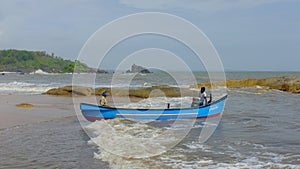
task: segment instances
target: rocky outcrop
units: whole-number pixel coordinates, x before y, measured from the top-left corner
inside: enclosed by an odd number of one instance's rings
[[[161,86],[155,86],[143,88],[128,89],[122,88],[99,88],[95,89],[87,87],[75,86],[66,86],[64,87],[51,89],[44,93],[43,94],[53,95],[66,96],[89,96],[93,95],[100,96],[104,91],[108,91],[109,95],[125,97],[129,96],[130,97],[142,98],[155,97],[164,97],[162,96],[171,97],[193,96],[194,92],[189,89],[185,88],[185,89],[181,88],[168,86],[164,85],[159,85]]]
[[[128,70],[127,73],[151,73],[148,69],[144,68],[144,67],[133,64],[131,67],[131,70]]]
[[[89,96],[95,93],[95,91],[94,89],[89,87],[75,86],[64,86],[66,87],[56,88],[51,89],[44,93],[43,94],[53,95],[68,96]]]
[[[260,79],[252,79],[232,80],[226,80],[226,82],[216,82],[212,84],[213,83],[208,82],[190,86],[192,88],[199,88],[203,86],[209,88],[211,88],[213,84],[214,85],[227,84],[225,85],[229,88],[251,88],[259,86],[265,89],[273,89],[294,93],[300,93],[300,76],[285,76],[281,77],[277,77]]]
[[[153,97],[176,97],[191,96],[195,96],[195,92],[187,88],[183,88],[173,87],[165,85],[160,85],[156,86],[139,88],[128,89],[122,88],[100,88],[94,89],[89,87],[75,86],[66,86],[64,87],[51,89],[42,94],[65,96],[89,96],[93,95],[100,96],[104,91],[108,91],[109,95],[125,97],[129,96],[130,97],[144,98]],[[251,79],[233,80],[221,81],[213,83],[208,82],[190,86],[190,88],[199,88],[204,86],[208,88],[212,88],[212,85],[224,85],[226,84],[228,88],[255,88],[259,86],[264,89],[275,89],[288,92],[295,93],[300,93],[300,76],[286,76],[282,77],[278,77],[261,79]]]
[[[33,107],[33,105],[28,103],[19,103],[21,104],[16,104],[17,107],[28,108]]]

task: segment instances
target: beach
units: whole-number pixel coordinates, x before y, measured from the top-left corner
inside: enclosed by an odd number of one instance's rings
[[[0,130],[3,129],[30,124],[39,123],[69,117],[76,117],[75,108],[79,108],[79,103],[82,102],[90,103],[95,101],[95,99],[99,102],[99,97],[92,96],[86,97],[76,97],[74,98],[66,96],[56,96],[40,94],[30,94],[32,95],[24,94],[0,94],[0,103],[1,107],[0,116]],[[114,100],[117,104],[121,105],[127,104],[129,100],[124,97],[115,97]],[[24,106],[19,107],[16,105],[25,103],[33,106],[28,107]],[[131,98],[130,101],[136,102],[142,99],[135,98]],[[110,101],[111,105],[113,105],[112,98],[108,97],[107,99]]]
[[[17,75],[4,75],[2,83],[0,98],[1,105],[0,118],[0,168],[123,168],[163,168],[167,169],[178,168],[292,168],[300,168],[300,148],[299,139],[300,109],[299,105],[300,95],[278,90],[264,89],[259,87],[245,88],[231,88],[227,89],[228,97],[221,121],[213,135],[203,144],[198,142],[199,133],[207,122],[198,119],[189,133],[179,144],[160,155],[141,159],[121,157],[104,150],[100,142],[106,141],[116,148],[120,147],[125,151],[131,152],[136,151],[136,147],[143,146],[143,143],[130,142],[131,137],[142,136],[147,137],[160,134],[164,130],[168,130],[170,126],[166,122],[156,123],[137,122],[128,120],[117,120],[100,121],[93,123],[88,123],[77,118],[76,112],[79,108],[79,103],[84,102],[91,103],[95,102],[95,96],[86,97],[78,96],[74,98],[70,97],[40,94],[51,88],[63,86],[70,83],[71,78],[66,75],[31,75],[25,76]],[[141,107],[149,105],[164,106],[166,102],[170,102],[172,106],[189,106],[192,97],[172,98],[153,97],[147,98],[134,98],[130,104],[125,97],[116,97],[116,105],[126,107]],[[119,140],[114,140],[109,137],[110,133],[103,126],[107,124],[130,141],[125,148]],[[62,76],[66,79],[59,84],[49,83],[54,86],[43,85],[54,79],[62,79]],[[249,77],[255,78],[255,74],[241,74],[238,79]],[[31,104],[33,107],[17,107],[16,105],[23,103]],[[153,74],[140,76],[145,79],[152,78]],[[32,88],[31,93],[21,92],[28,88]],[[141,77],[132,83],[140,84]],[[102,79],[109,76],[110,75],[102,75]],[[87,136],[87,131],[94,134]],[[112,103],[110,96],[107,100]],[[19,76],[23,78],[15,81]],[[39,81],[33,77],[39,77]],[[35,79],[35,83],[29,81]],[[5,82],[7,86],[3,87]]]
[[[18,94],[16,95],[0,95],[0,102],[1,106],[0,117],[0,129],[10,128],[15,126],[41,122],[61,118],[72,116],[77,116],[74,112],[74,107],[72,98],[68,97],[59,97],[43,95],[30,95]],[[33,105],[33,107],[17,107],[16,105],[21,103],[28,103]]]
[[[0,95],[1,100],[0,125],[0,169],[39,168],[83,168],[86,166],[86,162],[89,163],[88,168],[109,168],[105,163],[93,160],[93,151],[97,150],[93,147],[88,145],[87,142],[89,138],[81,128],[75,113],[72,98],[68,97],[59,97],[35,94],[33,95]],[[24,108],[15,106],[20,103],[29,103],[33,105],[33,107]]]

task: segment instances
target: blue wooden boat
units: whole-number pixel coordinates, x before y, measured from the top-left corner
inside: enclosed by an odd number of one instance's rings
[[[184,108],[168,109],[129,109],[125,108],[107,107],[83,103],[79,104],[83,115],[87,120],[92,122],[98,120],[104,120],[118,118],[143,119],[141,120],[158,120],[181,119],[210,118],[220,116],[223,110],[227,96],[227,95],[217,100],[212,102],[208,105],[199,107]]]

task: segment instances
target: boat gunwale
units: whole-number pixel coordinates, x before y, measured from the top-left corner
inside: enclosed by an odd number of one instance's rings
[[[162,110],[166,111],[181,110],[186,110],[199,109],[211,106],[226,99],[228,96],[229,95],[224,95],[226,96],[223,96],[219,99],[215,101],[214,101],[210,104],[204,106],[194,107],[181,108],[167,109],[161,109],[163,108],[156,109],[138,108],[140,109],[128,108],[124,108],[112,107],[108,107],[91,104],[85,103],[80,103],[80,109],[83,110],[81,107],[82,105],[86,105],[96,107],[100,108],[99,109],[99,110],[103,109],[120,110],[131,110],[146,111],[153,110],[157,111]]]

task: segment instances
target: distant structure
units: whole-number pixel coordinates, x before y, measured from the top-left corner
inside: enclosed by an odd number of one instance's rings
[[[153,73],[151,72],[147,69],[141,66],[139,66],[134,64],[131,66],[131,70],[125,71],[128,73]]]

